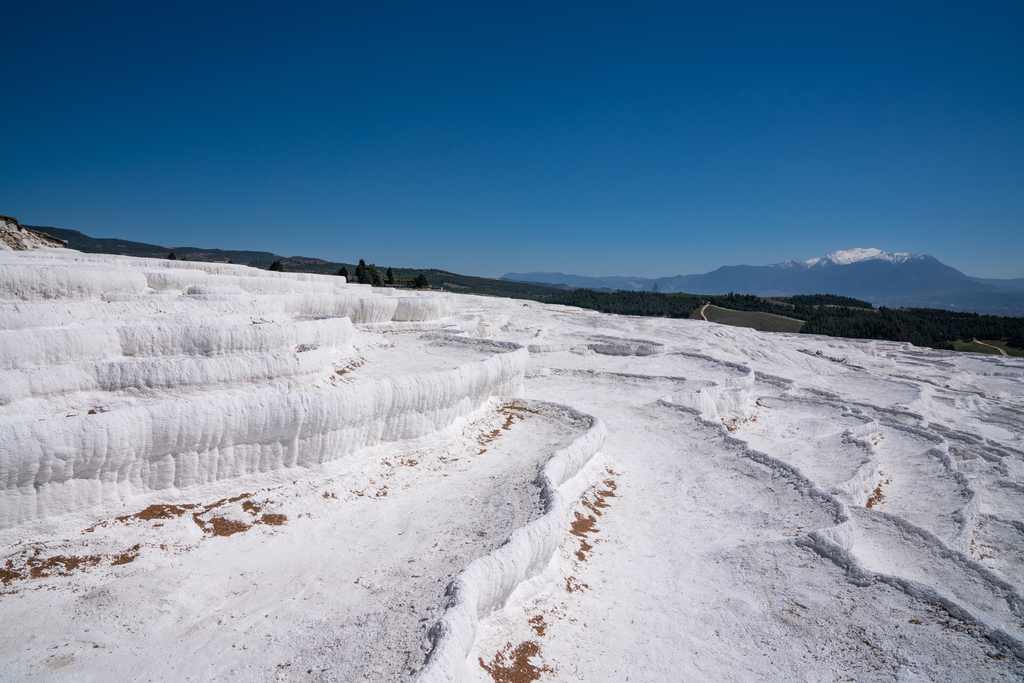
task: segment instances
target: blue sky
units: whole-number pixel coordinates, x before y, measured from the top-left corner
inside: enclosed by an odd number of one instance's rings
[[[853,247],[929,253],[972,276],[1024,277],[1024,7],[1023,3],[503,3],[202,4],[11,3],[0,9],[6,37],[0,68],[0,212],[23,221],[173,246],[242,248],[407,267],[434,267],[483,276],[540,270],[592,275],[664,276],[705,272],[722,265],[759,265]]]

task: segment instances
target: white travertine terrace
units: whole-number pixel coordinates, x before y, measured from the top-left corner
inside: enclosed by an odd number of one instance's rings
[[[622,317],[533,302],[361,286],[330,276],[262,271],[237,265],[91,255],[40,245],[0,252],[0,620],[20,627],[0,631],[0,678],[7,680],[356,680],[485,681],[526,680],[1020,680],[1024,666],[1024,362],[1018,359],[943,352],[896,343],[763,333],[699,321]]]

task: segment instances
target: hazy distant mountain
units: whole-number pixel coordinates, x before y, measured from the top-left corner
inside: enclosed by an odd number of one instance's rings
[[[994,286],[1000,289],[1011,291],[1024,291],[1024,278],[1008,279],[995,279],[970,277],[970,279],[983,284]]]
[[[503,278],[540,284],[566,285],[572,288],[650,290],[655,283],[662,292],[683,292],[707,294],[743,293],[769,297],[802,294],[828,293],[850,296],[889,306],[918,306],[1008,315],[1024,315],[1024,279],[1000,280],[972,278],[926,254],[890,253],[875,249],[848,249],[805,261],[789,260],[765,266],[724,266],[705,274],[683,275],[653,279],[634,277],[588,277],[554,273],[508,273]]]

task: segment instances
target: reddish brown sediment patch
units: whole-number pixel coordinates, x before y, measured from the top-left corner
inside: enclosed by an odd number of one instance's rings
[[[34,555],[26,557],[24,553],[21,558],[8,558],[0,572],[0,583],[7,587],[11,582],[29,579],[39,579],[57,576],[69,576],[73,573],[98,565],[106,559],[110,560],[110,566],[125,565],[135,560],[141,547],[137,545],[127,551],[114,555],[98,555],[72,556],[58,555],[45,558],[39,557],[41,551],[36,550]],[[21,561],[16,565],[16,559]]]
[[[547,625],[542,614],[538,614],[530,619],[528,623],[530,623],[531,627],[538,636],[543,637],[546,631]]]
[[[111,566],[115,566],[128,564],[132,562],[137,558],[140,546],[136,545],[135,547],[125,552],[115,556],[111,562]]]
[[[593,546],[586,540],[588,534],[599,531],[595,525],[598,518],[594,515],[589,515],[585,517],[579,512],[574,512],[576,519],[571,525],[571,529],[570,533],[581,539],[580,548],[575,554],[578,560],[585,562],[587,558],[586,553],[592,550]]]
[[[221,500],[203,507],[202,511],[193,513],[193,521],[208,535],[219,537],[226,537],[249,530],[253,526],[262,524],[277,526],[282,526],[288,518],[282,514],[263,514],[261,518],[249,524],[245,522],[220,516],[215,516],[203,521],[201,517],[212,510],[222,506],[244,500],[241,507],[246,512],[254,516],[262,511],[264,506],[248,499],[252,497],[254,493],[245,493],[234,497]]]
[[[217,537],[227,537],[242,532],[246,531],[253,526],[242,522],[221,517],[213,517],[206,521],[198,519],[200,512],[193,516],[196,523],[202,530],[205,534]]]
[[[521,421],[526,420],[526,415],[542,415],[539,411],[516,405],[506,404],[499,409],[498,413],[506,416],[505,423],[489,432],[482,434],[477,437],[477,442],[483,447],[476,455],[481,455],[487,451],[487,446],[500,436],[502,431],[510,431],[516,420]]]
[[[59,555],[43,559],[35,556],[26,559],[25,565],[31,578],[43,578],[48,577],[55,573],[59,575],[67,575],[74,571],[98,564],[102,560],[102,556],[92,555],[79,557]]]
[[[610,506],[606,499],[616,497],[617,486],[614,479],[608,478],[585,493],[581,501],[582,505],[594,514],[585,515],[578,511],[574,511],[575,519],[571,524],[570,533],[580,539],[580,547],[575,554],[578,560],[584,563],[587,559],[587,554],[593,549],[593,545],[590,541],[590,535],[601,531],[596,526],[597,518],[603,515],[603,510]],[[615,475],[609,468],[608,474]]]
[[[970,546],[970,555],[982,563],[986,560],[994,559],[999,550],[989,544],[979,543],[972,539]]]
[[[745,424],[749,422],[756,422],[756,416],[752,416],[745,419],[734,418],[730,420],[722,420],[723,424],[730,433],[736,431]]]
[[[872,508],[884,501],[884,496],[882,486],[891,484],[891,479],[885,479],[884,481],[880,481],[866,502],[866,508]],[[879,472],[880,477],[884,476],[884,473]]]
[[[487,446],[500,436],[501,432],[510,430],[513,423],[518,416],[520,420],[525,418],[514,414],[505,412],[502,408],[502,413],[507,415],[505,423],[499,427],[481,435],[476,440],[483,448],[476,454],[481,455],[487,451]]]
[[[9,585],[11,581],[15,580],[22,579],[23,575],[13,569],[14,563],[12,559],[8,559],[3,568],[0,568],[0,582],[5,586]]]
[[[529,661],[533,658],[537,658],[540,654],[540,647],[535,641],[525,641],[512,649],[511,643],[506,644],[505,648],[497,653],[488,665],[481,657],[478,661],[480,665],[491,677],[495,683],[531,683],[538,680],[542,673],[555,673],[546,665],[536,666]]]
[[[582,592],[590,587],[588,584],[580,582],[573,576],[569,576],[566,581],[566,589],[567,593]]]
[[[266,500],[260,503],[250,500],[256,493],[244,493],[234,497],[222,499],[210,504],[154,504],[134,514],[121,516],[99,522],[83,530],[82,534],[117,523],[128,524],[153,521],[152,528],[163,527],[165,521],[181,517],[190,512],[193,521],[203,532],[206,537],[229,536],[246,531],[256,525],[283,526],[287,520],[287,515],[275,513],[260,513],[272,501]],[[40,556],[42,551],[37,549],[31,557],[26,550],[19,555],[7,558],[0,570],[0,584],[6,587],[17,581],[70,575],[106,562],[110,567],[131,564],[138,556],[142,545],[138,544],[128,550],[116,554],[58,555],[46,558]],[[254,517],[251,523],[232,519],[219,515],[203,520],[203,516],[218,508],[242,501],[241,509]],[[152,544],[165,552],[168,546],[162,544]],[[0,591],[1,593],[11,593],[16,591]]]
[[[394,478],[399,468],[406,467],[412,468],[420,465],[419,461],[410,457],[399,457],[395,458],[385,458],[381,460],[382,469],[375,478],[371,478],[364,488],[358,490],[354,489],[348,490],[351,494],[358,497],[384,498],[390,493],[387,485],[379,485],[378,478],[386,481]],[[323,498],[336,498],[336,494],[324,492]]]
[[[365,358],[360,357],[347,363],[344,367],[335,370],[335,374],[340,377],[342,377],[356,369],[363,366],[366,362]]]

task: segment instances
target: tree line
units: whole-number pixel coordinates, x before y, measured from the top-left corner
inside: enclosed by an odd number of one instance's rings
[[[547,303],[565,304],[614,314],[678,318],[688,318],[705,303],[730,310],[766,312],[806,321],[799,332],[840,337],[908,342],[918,346],[952,350],[954,341],[974,338],[1003,341],[1016,348],[1024,348],[1024,318],[987,315],[923,308],[874,308],[871,303],[834,295],[803,295],[771,300],[755,296],[732,293],[724,295],[661,294],[652,292],[572,290],[542,299]]]
[[[387,268],[386,272],[382,277],[375,264],[366,264],[365,259],[360,259],[358,264],[355,268],[355,281],[361,284],[367,284],[377,287],[389,286],[393,287],[398,285],[400,281],[410,283],[407,285],[417,289],[426,289],[430,287],[425,275],[421,273],[415,278],[398,278],[391,267]],[[350,276],[347,267],[343,266],[336,274],[349,280]]]

